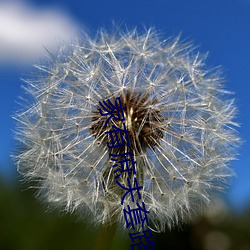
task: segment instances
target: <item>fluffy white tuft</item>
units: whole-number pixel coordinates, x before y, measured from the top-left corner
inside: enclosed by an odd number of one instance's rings
[[[215,200],[214,193],[223,190],[229,177],[234,175],[228,165],[235,155],[235,146],[240,142],[234,127],[238,125],[233,121],[236,111],[234,103],[228,92],[223,90],[221,77],[217,70],[206,70],[204,63],[204,57],[195,51],[191,44],[183,44],[177,39],[161,40],[159,35],[151,28],[142,35],[135,30],[110,34],[105,31],[100,31],[94,40],[83,33],[80,42],[61,50],[57,57],[53,57],[47,66],[37,66],[40,76],[27,81],[26,90],[32,98],[31,102],[15,116],[19,124],[18,137],[24,149],[16,158],[18,169],[28,180],[37,180],[36,184],[42,199],[68,212],[78,212],[86,215],[98,224],[107,222],[114,216],[118,216],[120,224],[125,227],[123,209],[129,204],[134,207],[128,194],[122,207],[119,195],[113,194],[116,198],[110,199],[107,192],[112,194],[112,188],[105,190],[103,183],[103,170],[113,165],[109,160],[108,148],[99,143],[91,132],[94,114],[97,109],[98,102],[112,96],[118,96],[125,91],[150,94],[148,98],[157,102],[149,102],[147,117],[150,116],[150,109],[157,109],[165,119],[161,121],[164,128],[163,134],[152,147],[148,146],[144,153],[136,156],[137,166],[143,173],[143,183],[142,198],[149,213],[150,220],[155,229],[162,231],[166,224],[170,227],[191,218],[201,212]]]

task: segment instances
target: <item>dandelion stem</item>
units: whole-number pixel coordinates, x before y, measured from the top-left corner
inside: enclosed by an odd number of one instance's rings
[[[117,220],[110,224],[102,224],[99,229],[99,231],[97,235],[96,244],[94,250],[110,250],[111,248],[112,243],[115,233],[117,224]]]

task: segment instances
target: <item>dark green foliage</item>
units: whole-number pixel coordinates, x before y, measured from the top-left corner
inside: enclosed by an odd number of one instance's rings
[[[87,225],[80,221],[77,221],[75,217],[70,215],[58,215],[58,212],[45,212],[46,208],[38,201],[33,197],[34,192],[28,189],[23,185],[7,185],[0,181],[0,250],[55,250],[59,249],[64,250],[70,250],[81,249],[92,250],[94,246],[97,230],[92,228],[91,225]],[[225,216],[222,220],[214,221],[204,217],[199,219],[193,225],[183,225],[182,228],[174,229],[170,232],[163,233],[159,234],[155,233],[153,239],[156,243],[155,248],[161,250],[169,249],[170,250],[250,250],[250,210],[246,210],[243,214],[230,214]],[[121,233],[118,231],[115,236],[111,250],[125,250],[130,249],[130,241],[128,233]],[[17,186],[22,187],[21,191]]]

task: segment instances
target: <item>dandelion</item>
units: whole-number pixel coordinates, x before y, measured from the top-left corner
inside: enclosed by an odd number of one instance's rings
[[[94,40],[84,33],[80,41],[63,49],[44,66],[36,66],[41,74],[33,80],[27,80],[25,88],[32,100],[15,117],[18,121],[19,127],[17,135],[24,149],[16,158],[18,170],[27,180],[35,181],[39,196],[49,204],[71,213],[75,212],[87,217],[97,224],[104,224],[116,219],[120,226],[125,228],[123,210],[134,204],[129,196],[123,197],[124,193],[116,182],[117,178],[127,188],[126,180],[135,174],[121,173],[118,178],[113,172],[114,154],[131,154],[135,159],[129,163],[136,172],[138,186],[144,187],[140,190],[141,198],[149,212],[148,217],[153,228],[162,232],[166,225],[170,227],[184,221],[191,219],[214,202],[217,191],[222,191],[227,183],[227,179],[234,174],[228,165],[235,155],[235,146],[240,142],[234,127],[238,125],[233,121],[236,113],[235,105],[228,92],[223,89],[222,79],[217,69],[207,70],[204,64],[205,57],[196,52],[191,43],[180,43],[179,38],[173,39],[161,40],[159,35],[154,29],[150,29],[141,34],[135,30],[110,34],[102,29]],[[106,144],[111,143],[110,133],[114,125],[123,130],[123,123],[129,133],[117,137],[130,144],[130,149],[126,145],[118,148],[108,148]],[[118,97],[124,110],[124,123],[116,120],[115,115],[120,115],[120,111],[114,109],[114,116],[100,115],[113,107]],[[99,104],[105,101],[107,105],[106,110]]]

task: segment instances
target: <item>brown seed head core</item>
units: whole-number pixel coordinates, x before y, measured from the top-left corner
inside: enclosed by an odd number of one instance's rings
[[[152,150],[159,142],[163,135],[164,128],[163,124],[164,118],[160,112],[160,108],[155,108],[158,102],[156,98],[150,98],[149,93],[139,93],[127,91],[119,95],[124,113],[125,122],[118,119],[111,118],[105,126],[105,124],[109,116],[102,116],[99,111],[99,109],[103,110],[98,104],[97,110],[93,112],[93,117],[92,119],[93,123],[91,127],[91,132],[97,139],[99,143],[106,147],[107,147],[107,141],[111,146],[111,139],[109,134],[104,133],[113,130],[112,124],[122,129],[123,129],[123,123],[125,123],[126,128],[129,132],[128,137],[130,148],[127,147],[128,143],[124,132],[123,138],[125,142],[125,146],[109,149],[109,154],[120,154],[128,152],[132,152],[135,155],[139,155],[145,152],[147,148]],[[113,96],[109,99],[113,105],[116,100],[116,96]],[[118,117],[117,109],[113,111],[113,116]],[[122,117],[121,108],[119,106],[120,117]],[[118,136],[118,140],[121,141],[121,136]]]

